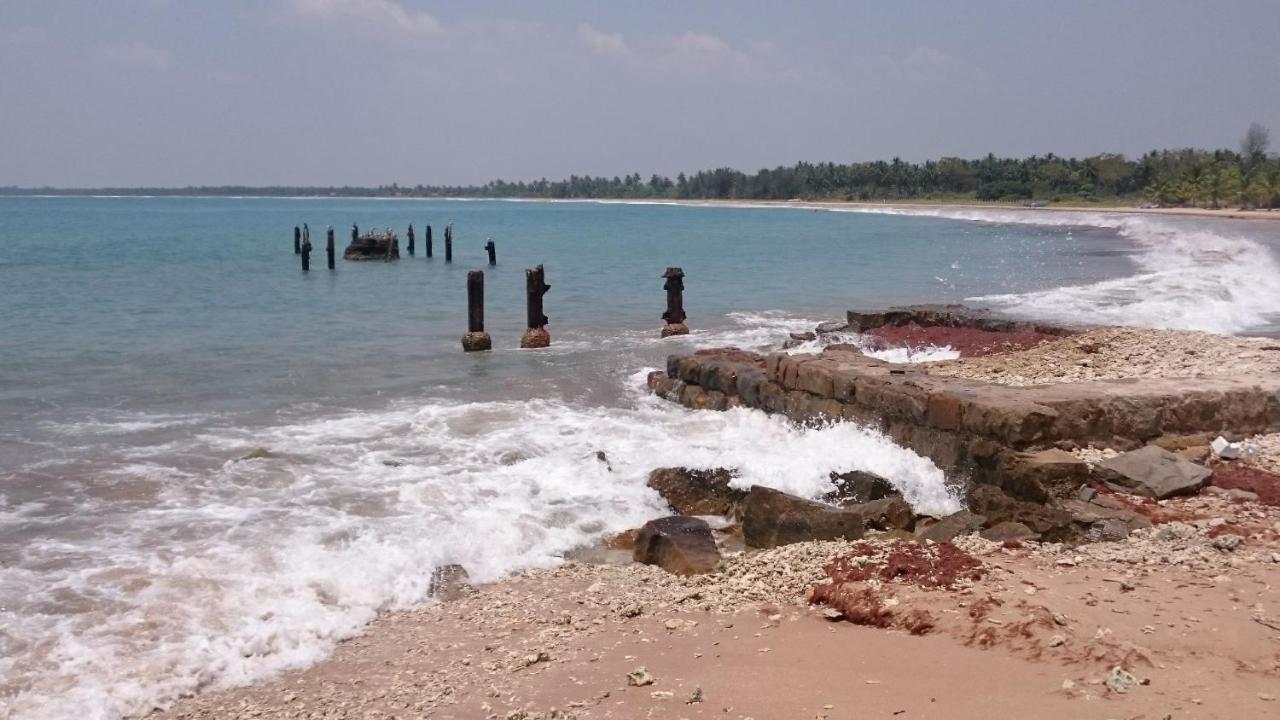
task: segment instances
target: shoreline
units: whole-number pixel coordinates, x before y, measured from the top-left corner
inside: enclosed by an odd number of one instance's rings
[[[904,579],[866,585],[897,619],[887,626],[853,620],[805,600],[804,589],[823,580],[823,565],[860,545],[894,549],[901,542],[885,534],[861,543],[811,541],[729,558],[717,574],[680,577],[647,565],[570,562],[554,569],[527,571],[435,604],[380,614],[363,635],[340,643],[328,660],[249,686],[208,691],[148,717],[157,720],[325,717],[533,720],[605,718],[924,718],[981,720],[997,701],[1013,716],[1065,720],[1140,717],[1240,718],[1264,716],[1274,708],[1280,612],[1269,589],[1280,581],[1280,508],[1238,507],[1223,498],[1192,497],[1168,506],[1186,518],[1120,542],[1073,547],[1053,544],[1006,545],[973,538],[956,544],[983,566],[984,576],[938,589]],[[1234,552],[1218,551],[1212,543],[1225,513],[1229,523],[1267,523]]]
[[[966,201],[876,201],[725,199],[661,198],[565,198],[346,196],[309,195],[293,196],[255,195],[204,195],[198,194],[144,195],[42,194],[0,196],[21,198],[174,199],[286,200],[452,201],[463,202],[593,203],[606,204],[643,204],[689,206],[784,207],[800,209],[834,209],[849,208],[876,211],[895,211],[954,210],[1095,213],[1129,215],[1154,215],[1280,222],[1280,208],[1269,210],[1256,209],[1162,208],[1116,205],[1098,206],[1091,205],[1051,204],[1040,207],[1030,207],[1017,203]]]

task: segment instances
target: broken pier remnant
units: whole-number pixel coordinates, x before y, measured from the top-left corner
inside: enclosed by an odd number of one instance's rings
[[[549,319],[544,315],[543,296],[551,288],[545,281],[545,274],[544,267],[540,264],[534,268],[526,269],[527,329],[523,335],[520,344],[521,348],[539,348],[548,347],[550,343],[549,333],[546,329]]]
[[[452,263],[452,242],[453,238],[452,229],[452,223],[446,225],[444,233],[445,251],[445,259],[446,263]]]
[[[484,247],[488,256],[488,264],[492,266],[496,265],[496,246],[492,238],[489,238],[485,246]]]
[[[326,234],[326,244],[327,264],[329,270],[335,270],[335,255],[336,255],[334,230],[332,226],[328,226]]]
[[[684,335],[689,333],[689,328],[685,323],[686,317],[683,307],[683,286],[684,271],[678,267],[668,267],[662,277],[666,279],[664,287],[667,293],[667,309],[662,316],[666,323],[661,333],[662,338],[676,335]]]
[[[414,226],[410,224],[407,230],[407,251],[410,256],[415,256],[415,235]]]
[[[462,344],[464,351],[470,352],[490,350],[492,346],[491,336],[484,330],[484,271],[475,270],[467,273],[468,331],[462,338]]]
[[[357,229],[353,225],[353,237],[351,243],[344,251],[344,259],[358,261],[380,260],[387,261],[394,261],[400,258],[398,239],[394,233],[389,230],[383,231],[371,231],[361,235],[357,235]]]

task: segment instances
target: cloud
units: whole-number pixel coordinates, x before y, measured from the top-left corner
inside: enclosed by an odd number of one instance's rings
[[[596,54],[613,57],[629,57],[632,52],[621,34],[600,31],[585,22],[578,25],[578,37],[587,48]]]
[[[915,48],[904,56],[898,57],[883,55],[879,59],[892,76],[899,80],[919,85],[941,85],[970,88],[988,85],[991,80],[990,76],[982,69],[936,48],[921,45]]]
[[[410,35],[438,35],[444,31],[439,21],[428,13],[409,10],[393,0],[292,0],[293,9],[299,16],[322,21],[355,20],[384,31]]]
[[[101,45],[96,49],[95,54],[100,61],[114,65],[136,69],[163,70],[170,68],[172,57],[168,51],[152,47],[140,42]]]

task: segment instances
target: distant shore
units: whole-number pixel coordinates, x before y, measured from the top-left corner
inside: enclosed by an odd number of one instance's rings
[[[573,198],[365,195],[272,195],[174,194],[152,195],[73,193],[44,194],[34,191],[29,194],[0,194],[0,197],[39,197],[56,198],[79,197],[122,198],[186,198],[344,200],[437,200],[466,202],[485,201],[564,203],[588,203],[653,204],[703,206],[712,205],[815,208],[855,208],[871,210],[901,210],[912,211],[945,209],[1023,211],[1049,211],[1120,214],[1142,214],[1244,220],[1280,221],[1280,210],[1180,207],[1144,207],[1128,205],[1099,205],[1053,204],[1031,207],[1022,203],[938,200],[894,201],[805,200],[662,198]]]
[[[1055,204],[1033,207],[1015,203],[983,202],[920,201],[906,202],[885,201],[881,202],[862,201],[794,200],[717,200],[672,199],[653,201],[687,205],[753,205],[766,206],[836,208],[855,208],[873,210],[906,210],[910,211],[952,209],[977,210],[1024,211],[1028,212],[1045,211],[1121,214],[1141,214],[1247,220],[1280,221],[1280,210],[1257,210],[1194,208],[1166,208],[1125,206],[1061,205]],[[598,199],[604,202],[629,202],[625,200]]]

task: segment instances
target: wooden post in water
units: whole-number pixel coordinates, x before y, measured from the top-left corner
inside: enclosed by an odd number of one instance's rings
[[[302,268],[303,272],[309,272],[309,262],[312,246],[306,233],[304,232],[301,245],[301,254]]]
[[[410,256],[415,256],[415,234],[413,225],[409,224],[407,232],[407,251]]]
[[[335,260],[336,254],[334,228],[328,225],[326,242],[327,264],[329,270],[335,270]]]
[[[685,323],[686,317],[683,307],[683,286],[684,271],[678,267],[668,267],[662,277],[666,279],[663,287],[667,292],[667,309],[662,316],[666,323],[660,334],[663,338],[675,335],[684,335],[689,333],[689,328]]]
[[[445,235],[444,239],[445,243],[445,259],[446,263],[452,263],[452,242],[453,238],[452,231],[452,225],[451,223],[445,226]]]
[[[295,254],[301,254],[301,231],[300,227],[296,226],[294,228],[294,248]]]
[[[351,234],[351,240],[353,244],[357,241],[359,233],[358,232],[358,226],[355,224],[353,224]]]
[[[548,347],[550,343],[550,336],[545,326],[550,322],[544,313],[543,296],[551,287],[545,283],[545,274],[544,267],[540,264],[534,268],[526,269],[526,278],[527,329],[522,337],[520,344],[521,348],[539,348]]]
[[[467,273],[468,326],[468,331],[462,338],[463,351],[470,352],[490,350],[492,345],[491,339],[488,333],[484,331],[484,271],[475,270]]]
[[[496,246],[492,238],[489,238],[485,246],[485,249],[488,255],[488,263],[491,267],[496,265]]]
[[[425,254],[427,258],[431,258],[433,255],[433,237],[431,225],[427,225],[425,233]]]

